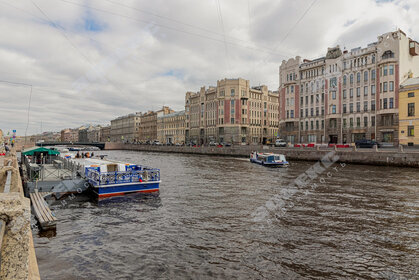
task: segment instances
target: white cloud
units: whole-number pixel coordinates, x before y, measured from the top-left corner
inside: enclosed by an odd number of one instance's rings
[[[351,0],[346,1],[318,0],[312,5],[313,0],[284,1],[219,1],[223,26],[218,11],[218,1],[165,1],[69,0],[27,0],[12,2],[0,1],[0,80],[33,84],[33,91],[28,134],[39,133],[42,121],[44,131],[77,126],[86,123],[108,123],[110,119],[128,113],[158,108],[166,104],[178,110],[183,108],[185,91],[197,91],[201,86],[216,85],[216,79],[242,77],[250,80],[252,85],[266,84],[274,91],[278,86],[278,68],[282,60],[297,55],[307,58],[314,58],[325,55],[327,48],[338,44],[349,49],[375,41],[378,34],[400,28],[413,38],[419,39],[419,30],[412,27],[419,25],[419,2],[414,0],[401,0],[386,2],[378,2],[371,0]],[[29,87],[0,83],[0,128],[6,131],[17,129],[20,136],[26,128]],[[150,30],[150,23],[156,26]]]

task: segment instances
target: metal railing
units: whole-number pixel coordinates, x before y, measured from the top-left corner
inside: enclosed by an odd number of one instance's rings
[[[160,181],[160,169],[148,169],[128,171],[124,171],[110,172],[102,173],[92,168],[88,168],[86,171],[86,177],[90,183],[94,186],[108,185],[115,184],[131,183],[138,182],[153,182]]]

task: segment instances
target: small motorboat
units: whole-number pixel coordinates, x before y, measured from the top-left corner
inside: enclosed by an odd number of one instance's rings
[[[268,153],[264,153],[252,152],[250,156],[250,162],[259,164],[264,166],[275,167],[288,167],[289,163],[286,159],[284,155],[280,154]]]

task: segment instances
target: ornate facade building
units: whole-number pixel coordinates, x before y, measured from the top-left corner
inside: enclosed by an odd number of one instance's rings
[[[281,137],[292,143],[296,142],[307,143],[352,143],[361,139],[371,139],[398,145],[399,84],[407,79],[410,73],[419,73],[419,57],[417,51],[417,42],[407,37],[403,31],[398,30],[378,36],[378,40],[363,48],[342,51],[339,46],[328,49],[326,56],[312,60],[303,60],[298,56],[282,62],[279,76],[280,82],[279,95],[280,102],[279,111],[280,133]]]
[[[157,117],[157,138],[160,143],[167,144],[185,144],[185,111],[178,111],[180,112],[169,113],[171,114],[162,115]]]
[[[199,92],[187,92],[185,98],[185,111],[186,117],[185,138],[187,143],[192,142],[198,144],[206,144],[211,141],[220,142],[227,142],[236,144],[265,143],[272,141],[276,138],[278,130],[278,93],[269,91],[266,86],[250,87],[250,81],[239,78],[237,79],[225,79],[217,81],[217,87],[211,86],[207,89],[203,86]]]

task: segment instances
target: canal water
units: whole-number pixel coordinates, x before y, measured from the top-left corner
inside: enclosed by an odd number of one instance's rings
[[[161,169],[162,184],[159,196],[131,195],[97,204],[90,202],[71,202],[55,210],[58,221],[56,234],[33,232],[41,279],[337,279],[419,279],[419,173],[417,169],[335,164],[312,180],[309,185],[296,188],[295,179],[313,166],[314,162],[291,162],[289,169],[272,169],[253,164],[244,158],[119,151],[102,151],[108,158],[153,166]],[[254,215],[257,211],[270,208],[264,215]],[[282,207],[268,207],[280,202]]]

